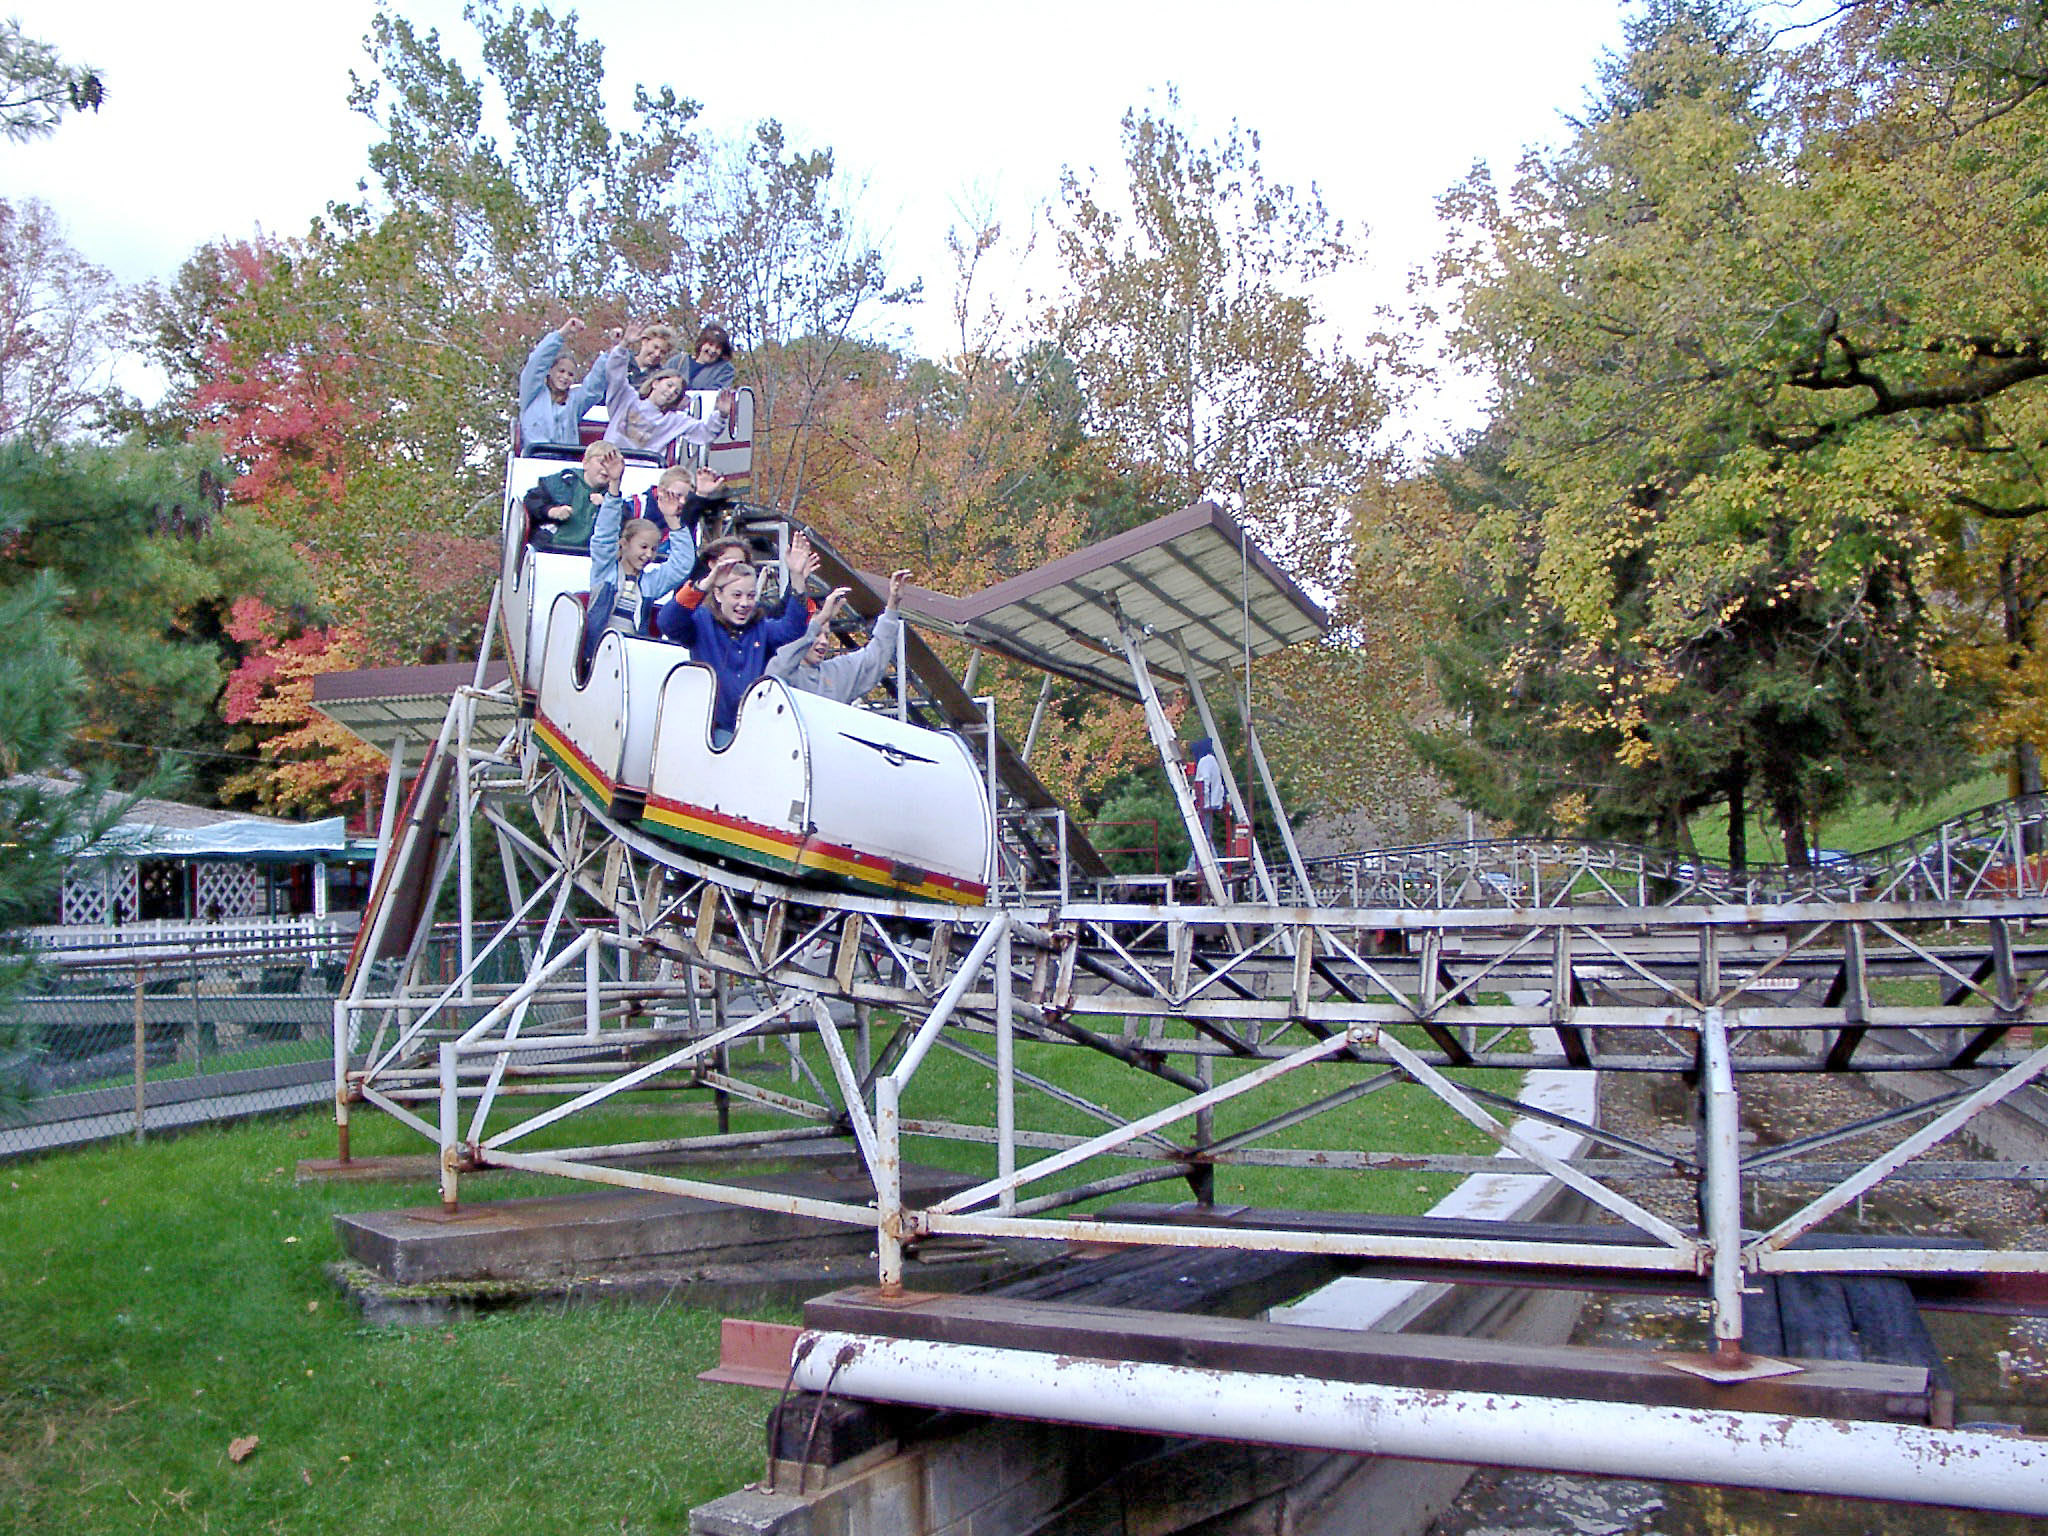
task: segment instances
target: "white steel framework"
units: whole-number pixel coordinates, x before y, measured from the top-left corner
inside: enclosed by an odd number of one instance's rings
[[[536,745],[509,682],[486,687],[482,662],[440,719],[421,784],[404,816],[387,811],[376,899],[336,1024],[337,1122],[373,1105],[439,1148],[443,1203],[456,1207],[466,1171],[495,1166],[796,1214],[873,1230],[882,1286],[901,1284],[906,1246],[945,1236],[1050,1238],[1326,1254],[1472,1275],[1650,1278],[1707,1292],[1721,1367],[1743,1370],[1743,1288],[1770,1273],[2043,1276],[2048,1252],[1843,1239],[1843,1218],[1881,1184],[1930,1175],[1926,1156],[2048,1073],[2048,967],[2038,805],[2018,803],[1853,871],[1768,887],[1596,844],[1480,845],[1307,862],[1294,845],[1242,693],[1255,785],[1225,784],[1240,819],[1263,789],[1282,856],[1224,860],[1181,791],[1199,875],[1196,900],[1154,881],[1148,899],[1069,860],[1066,821],[997,732],[991,701],[925,677],[926,701],[971,736],[998,819],[999,864],[985,904],[965,906],[845,893],[710,862],[600,811]],[[1595,1208],[1583,1230],[1497,1233],[1356,1219],[1358,1180],[1383,1172],[1458,1174],[1509,1169],[1549,1174]],[[1950,1088],[1780,1147],[1745,1148],[1739,1132],[1744,1090],[1762,1075],[1912,1074]],[[1062,613],[1059,634],[1095,612],[1099,639],[1057,662],[1066,676],[1120,652],[1161,754],[1173,747],[1153,670],[1167,666],[1212,735],[1208,688],[1241,686],[1100,588]],[[1651,1144],[1517,1100],[1517,1075],[1534,1069],[1657,1074],[1683,1084],[1692,1134]],[[729,1170],[739,1154],[800,1155],[829,1147],[854,1157],[867,1175],[858,1198],[762,1191]],[[1505,1157],[1420,1151],[1381,1131],[1383,1094],[1425,1092],[1496,1144]],[[1213,1201],[1218,1170],[1270,1170],[1317,1183],[1316,1211],[1246,1212]],[[905,1147],[924,1138],[968,1149],[976,1169],[969,1187],[920,1203],[905,1195]],[[579,1137],[578,1127],[657,1093],[714,1106],[711,1125],[676,1116],[661,1135]],[[1088,1208],[1105,1196],[1182,1180],[1197,1202],[1111,1226]],[[476,919],[475,874],[487,838],[505,874],[508,919]],[[1594,1152],[1565,1159],[1515,1130],[1518,1117],[1572,1125]],[[2032,1166],[1949,1158],[1939,1176],[2038,1179]],[[1797,1185],[1792,1209],[1746,1223],[1747,1193]],[[426,918],[450,881],[460,918],[449,941]],[[773,1086],[734,1058],[745,1050],[787,1066]],[[1037,606],[1015,593],[959,631]],[[1646,1181],[1676,1182],[1685,1202],[1646,1200]],[[1105,1092],[1103,1066],[1142,1092]],[[1017,627],[1019,651],[1051,643]]]

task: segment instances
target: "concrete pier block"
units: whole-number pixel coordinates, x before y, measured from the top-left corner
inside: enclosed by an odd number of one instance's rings
[[[451,1216],[432,1206],[336,1214],[335,1226],[344,1254],[380,1277],[401,1285],[467,1280],[533,1280],[643,1265],[673,1266],[868,1251],[874,1243],[873,1230],[677,1195],[627,1190],[604,1191],[466,1204]],[[741,1180],[755,1189],[851,1202],[870,1185],[865,1174],[823,1167]],[[912,1166],[904,1168],[905,1198],[920,1204],[937,1201],[972,1182],[960,1176]]]

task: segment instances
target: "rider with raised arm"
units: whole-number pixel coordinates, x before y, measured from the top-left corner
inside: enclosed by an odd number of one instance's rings
[[[656,619],[664,637],[688,644],[696,661],[712,668],[717,680],[712,739],[714,746],[723,746],[733,734],[740,697],[765,671],[771,653],[804,634],[809,610],[799,594],[817,568],[818,557],[806,534],[798,533],[790,544],[787,561],[793,597],[776,617],[760,612],[757,574],[741,541],[718,541],[704,549],[711,563],[702,578],[682,584],[675,601],[662,606]]]
[[[528,448],[541,444],[574,446],[580,443],[581,419],[590,408],[604,400],[605,361],[602,355],[594,359],[584,382],[576,383],[576,368],[564,349],[586,329],[581,317],[571,316],[537,343],[522,368],[519,381],[519,418],[521,447]]]
[[[627,503],[619,493],[622,461],[614,467],[590,537],[590,593],[579,665],[586,670],[604,633],[615,630],[628,635],[642,635],[651,606],[686,579],[694,558],[694,546],[687,542],[673,543],[666,559],[656,566],[653,562],[661,531],[645,518],[626,518]]]
[[[620,340],[606,355],[605,401],[610,419],[604,440],[639,451],[660,452],[679,439],[704,448],[724,433],[734,408],[735,392],[728,388],[718,395],[712,411],[701,420],[682,407],[685,384],[681,370],[665,365],[653,371],[638,388],[630,381],[631,349],[641,336],[637,324],[617,334]]]
[[[861,699],[880,682],[894,660],[901,621],[899,610],[901,590],[910,573],[907,569],[892,572],[886,607],[875,623],[869,641],[857,651],[842,654],[835,644],[830,626],[851,593],[848,587],[834,589],[803,635],[778,649],[765,672],[796,689],[848,704]]]

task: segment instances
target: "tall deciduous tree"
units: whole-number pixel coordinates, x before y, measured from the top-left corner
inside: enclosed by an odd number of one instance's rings
[[[582,37],[574,11],[559,16],[544,6],[503,8],[494,0],[469,0],[462,11],[481,47],[483,72],[473,75],[445,49],[437,30],[421,31],[380,3],[364,45],[376,72],[352,78],[351,105],[384,131],[370,161],[388,203],[440,226],[442,256],[475,280],[576,303],[608,290],[641,307],[663,307],[684,298],[691,276],[685,222],[692,185],[680,174],[700,153],[690,124],[700,107],[669,88],[634,88],[634,128],[615,132],[605,118],[603,46]],[[489,124],[501,113],[511,132],[510,149],[501,153]]]
[[[771,119],[758,124],[747,139],[711,154],[701,209],[705,224],[698,246],[703,311],[721,317],[747,361],[747,381],[757,397],[753,499],[791,512],[799,509],[819,472],[820,430],[829,397],[851,369],[874,311],[907,302],[920,290],[891,286],[882,256],[862,235],[829,149],[803,150],[791,145],[781,125]]]
[[[1725,5],[1653,5],[1605,76],[1605,95],[1561,152],[1530,155],[1505,196],[1482,170],[1446,200],[1462,231],[1442,267],[1458,288],[1463,345],[1494,372],[1507,467],[1523,483],[1527,511],[1486,521],[1494,570],[1520,573],[1472,593],[1518,601],[1525,612],[1488,685],[1499,698],[1560,690],[1542,730],[1606,741],[1625,778],[1655,769],[1665,812],[1710,786],[1767,801],[1797,858],[1808,821],[1849,783],[1919,789],[1959,764],[1955,709],[1933,664],[1946,616],[1938,582],[1961,520],[2032,515],[2042,334],[2040,206],[2031,97],[1996,115],[1966,105],[1982,96],[1953,67],[1940,74],[1946,99],[1905,58],[1921,7],[1857,6],[1817,45],[1778,53]]]
[[[1123,118],[1124,184],[1106,186],[1068,171],[1053,222],[1068,288],[1050,318],[1053,335],[1074,366],[1086,402],[1085,422],[1112,450],[1116,469],[1141,481],[1155,505],[1176,507],[1208,496],[1236,509],[1296,573],[1327,589],[1336,588],[1346,553],[1344,526],[1350,500],[1378,466],[1372,442],[1388,411],[1381,370],[1349,351],[1313,301],[1312,286],[1356,260],[1353,248],[1313,187],[1303,192],[1269,181],[1260,165],[1258,136],[1235,126],[1216,144],[1198,144],[1172,117],[1134,109]]]
[[[120,292],[109,273],[82,258],[65,240],[52,210],[37,200],[0,203],[0,438],[24,437],[47,443],[74,433],[108,403],[113,392],[111,367],[116,334],[127,325]]]

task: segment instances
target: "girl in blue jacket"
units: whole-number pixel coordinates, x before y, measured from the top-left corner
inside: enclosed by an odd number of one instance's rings
[[[791,542],[787,560],[792,596],[776,617],[760,612],[757,572],[747,560],[745,546],[738,541],[718,549],[703,578],[682,584],[676,601],[662,605],[656,620],[664,637],[689,645],[694,660],[711,668],[718,679],[713,712],[712,746],[721,748],[732,739],[740,696],[763,675],[774,651],[805,634],[809,620],[808,604],[799,597],[818,564],[818,558],[806,535],[799,532]]]

